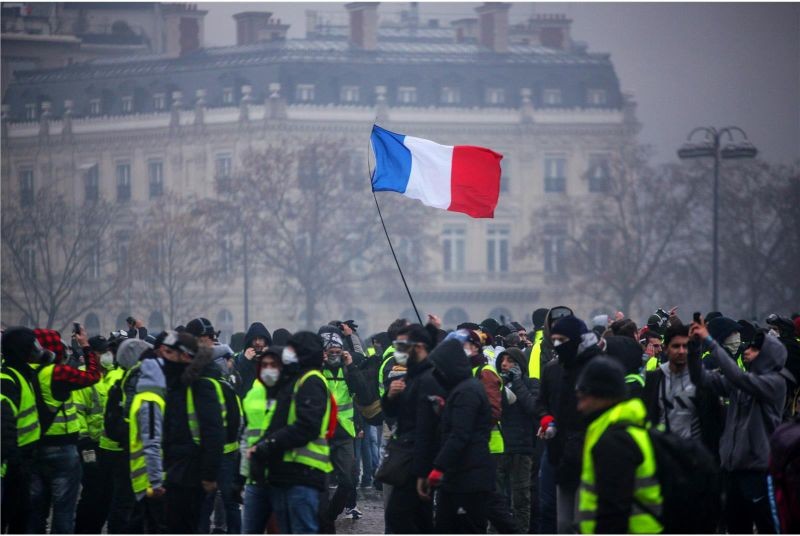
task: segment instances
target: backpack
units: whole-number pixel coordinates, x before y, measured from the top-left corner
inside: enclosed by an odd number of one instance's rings
[[[714,533],[722,512],[720,470],[715,458],[699,440],[688,440],[670,433],[666,433],[650,428],[648,432],[654,449],[657,467],[656,473],[660,484],[663,501],[662,516],[657,516],[664,527],[664,534],[679,534]],[[650,512],[649,508],[639,504],[646,511]]]
[[[104,430],[107,437],[120,444],[123,448],[127,448],[129,439],[129,412],[141,372],[137,363],[134,367],[128,370],[122,378],[118,380],[109,388],[104,415]]]

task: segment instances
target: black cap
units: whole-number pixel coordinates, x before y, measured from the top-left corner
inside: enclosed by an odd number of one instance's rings
[[[216,333],[210,320],[200,317],[192,320],[186,325],[185,330],[188,333],[196,337],[206,336],[214,338],[216,337]]]
[[[27,361],[36,348],[37,340],[34,333],[30,328],[20,326],[10,328],[4,331],[0,343],[0,347],[4,358],[14,362]]]
[[[626,395],[625,375],[621,365],[616,361],[607,357],[594,357],[585,366],[576,384],[576,391],[600,398],[609,399],[624,399]]]
[[[110,345],[108,339],[100,335],[91,337],[88,341],[89,345],[93,352],[98,353],[104,353],[109,350]]]
[[[488,334],[493,336],[497,334],[497,330],[500,326],[499,322],[492,318],[487,318],[482,321],[480,325],[481,331]]]
[[[532,314],[532,321],[534,330],[539,330],[543,328],[545,323],[546,317],[549,309],[543,308],[539,308],[534,310]]]

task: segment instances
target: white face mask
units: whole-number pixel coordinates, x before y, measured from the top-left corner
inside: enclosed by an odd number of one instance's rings
[[[280,374],[280,370],[272,368],[263,368],[260,373],[260,378],[263,383],[268,387],[274,386],[277,382],[279,378]]]
[[[290,365],[296,363],[298,363],[298,359],[296,353],[288,347],[283,349],[281,357],[282,363],[285,365]]]
[[[101,354],[99,359],[101,365],[107,368],[112,366],[113,364],[114,357],[112,352],[106,352],[102,354]]]
[[[468,358],[472,355],[469,349],[465,348],[464,349],[465,354]]]
[[[401,352],[395,351],[394,356],[396,363],[402,366],[406,365],[408,360],[409,354],[405,352]]]
[[[769,330],[769,334],[771,334],[777,338],[781,337],[780,336],[779,332],[775,329],[773,328]]]
[[[741,338],[739,333],[733,333],[724,340],[723,346],[731,355],[735,355],[739,348],[741,343]]]

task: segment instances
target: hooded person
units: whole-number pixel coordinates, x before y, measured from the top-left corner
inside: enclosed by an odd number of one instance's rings
[[[707,327],[710,335],[736,360],[740,367],[744,367],[741,357],[741,350],[743,349],[741,345],[741,325],[733,319],[722,316],[715,316],[708,322]],[[711,352],[706,352],[702,357],[704,366],[710,370],[718,370],[719,364]]]
[[[163,425],[163,464],[167,475],[166,488],[167,531],[173,533],[192,533],[196,532],[203,502],[207,494],[214,492],[217,488],[217,479],[223,462],[226,439],[226,432],[222,412],[225,402],[219,382],[219,370],[213,361],[213,351],[209,346],[199,347],[197,339],[187,332],[169,334],[162,343],[161,352],[164,359],[164,372],[166,383],[166,401]]]
[[[746,370],[741,369],[728,351],[720,345],[703,324],[692,324],[690,335],[695,346],[702,345],[709,349],[719,364],[719,372],[710,372],[701,365],[697,346],[689,354],[689,370],[694,383],[704,389],[709,389],[716,395],[730,398],[719,448],[721,467],[727,473],[725,519],[729,533],[751,532],[754,523],[760,534],[779,532],[770,506],[774,501],[768,479],[770,445],[769,438],[781,421],[786,394],[786,383],[781,371],[786,364],[787,349],[774,335],[759,333],[742,355]]]
[[[10,327],[3,332],[0,347],[3,359],[0,371],[0,401],[1,413],[0,454],[2,458],[2,478],[4,490],[15,490],[2,493],[2,531],[10,533],[26,533],[30,507],[30,487],[31,473],[35,458],[36,448],[43,433],[37,407],[37,381],[35,367],[39,365],[44,353],[33,331],[26,327]]]
[[[771,327],[780,341],[787,348],[787,358],[785,366],[782,372],[787,384],[787,397],[784,415],[786,419],[794,417],[797,413],[800,402],[800,342],[796,330],[798,323],[798,318],[792,320],[773,314],[766,319],[767,325]]]
[[[250,325],[244,337],[244,350],[236,354],[234,358],[234,367],[238,374],[240,380],[236,388],[237,393],[242,397],[249,391],[257,377],[256,372],[258,365],[258,361],[256,357],[273,343],[272,337],[266,327],[261,322],[255,322]]]
[[[461,343],[454,338],[443,342],[433,350],[429,358],[436,368],[434,374],[447,394],[441,418],[441,446],[427,478],[427,485],[432,488],[440,487],[434,531],[438,533],[485,533],[489,505],[485,496],[495,490],[495,470],[488,447],[490,431],[494,423],[491,407],[485,391],[479,380],[473,377],[471,364],[466,356]]]
[[[641,371],[643,365],[642,360],[642,348],[641,344],[627,336],[616,336],[612,335],[604,338],[605,344],[604,350],[608,357],[617,361],[621,366],[625,373],[625,381],[628,393],[628,398],[642,397],[645,381]]]
[[[319,515],[320,493],[326,489],[327,475],[333,471],[327,438],[332,436],[336,422],[335,405],[326,380],[321,371],[324,359],[322,338],[314,332],[301,331],[292,335],[282,353],[281,383],[277,393],[276,409],[264,438],[248,450],[251,461],[255,458],[267,464],[270,482],[270,499],[276,514],[281,533],[317,533],[319,528]]]

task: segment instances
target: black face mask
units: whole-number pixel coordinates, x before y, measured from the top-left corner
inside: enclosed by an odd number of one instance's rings
[[[579,344],[579,341],[571,341],[564,342],[553,349],[560,359],[565,365],[571,364],[577,356]]]
[[[179,376],[183,373],[186,368],[188,364],[186,363],[180,363],[168,360],[165,360],[163,370],[165,376]]]

